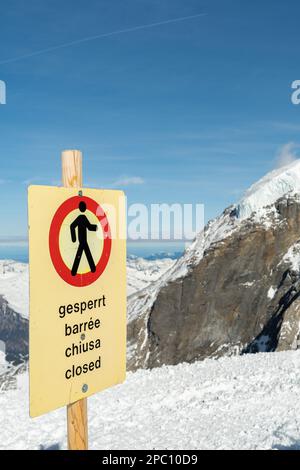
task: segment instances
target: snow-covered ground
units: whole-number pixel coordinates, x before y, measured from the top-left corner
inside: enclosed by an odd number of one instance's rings
[[[165,366],[151,371],[143,370],[129,374],[125,383],[89,398],[89,440],[91,449],[300,449],[300,351],[278,352],[202,361],[191,365]],[[32,420],[28,416],[28,392],[27,375],[22,373],[19,377],[18,389],[0,393],[0,409],[1,449],[13,449],[66,448],[66,412],[64,408]]]
[[[26,318],[28,318],[29,306],[29,285],[28,264],[16,262],[11,260],[0,260],[0,293],[9,303],[12,309]],[[151,283],[155,281],[173,265],[175,261],[169,258],[153,260],[146,260],[142,258],[131,257],[127,261],[127,291],[129,295],[144,288]]]

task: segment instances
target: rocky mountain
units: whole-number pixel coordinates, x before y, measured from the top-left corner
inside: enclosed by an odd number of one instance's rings
[[[10,307],[7,301],[0,295],[0,340],[4,350],[0,349],[2,353],[5,352],[6,361],[16,364],[18,364],[28,359],[28,331],[29,329],[28,320],[24,318]]]
[[[128,363],[130,369],[158,367],[163,364],[173,365],[183,362],[192,362],[205,358],[249,352],[297,349],[299,340],[300,308],[300,160],[290,165],[271,172],[250,188],[239,203],[228,208],[217,218],[209,222],[180,259],[156,282],[147,288],[130,296],[128,308]]]

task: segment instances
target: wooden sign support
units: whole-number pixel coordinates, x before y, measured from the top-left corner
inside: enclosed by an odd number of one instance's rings
[[[88,450],[88,429],[87,406],[87,399],[85,398],[68,405],[67,408],[67,421],[68,443],[68,450]],[[82,153],[77,150],[67,150],[62,153],[62,182],[64,187],[73,188],[82,188]]]

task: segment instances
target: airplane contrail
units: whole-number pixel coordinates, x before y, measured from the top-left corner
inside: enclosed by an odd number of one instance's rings
[[[92,36],[87,37],[72,41],[72,42],[65,43],[55,46],[50,47],[40,50],[35,51],[31,53],[26,54],[16,57],[0,61],[0,65],[2,65],[18,61],[61,49],[80,44],[91,41],[116,35],[121,34],[132,32],[139,30],[153,28],[162,25],[179,22],[200,17],[206,16],[208,13],[200,13],[193,15],[187,16],[166,20],[159,22],[141,25],[133,27]]]

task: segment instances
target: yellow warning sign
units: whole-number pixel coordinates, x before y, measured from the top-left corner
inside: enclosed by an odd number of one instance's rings
[[[126,372],[126,242],[125,197],[121,191],[86,189],[82,190],[42,186],[30,186],[28,196],[29,232],[30,298],[30,415],[34,417],[71,403],[124,381]]]

